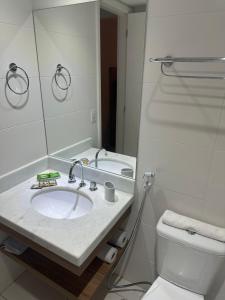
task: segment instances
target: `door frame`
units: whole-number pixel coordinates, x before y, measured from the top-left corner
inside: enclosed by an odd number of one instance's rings
[[[100,9],[103,9],[114,14],[118,16],[118,42],[117,55],[118,59],[117,76],[117,109],[116,132],[116,153],[123,153],[124,143],[124,115],[125,109],[126,87],[126,65],[127,61],[126,57],[127,53],[127,34],[128,14],[132,11],[130,7],[123,4],[115,0],[98,0],[99,10],[99,27],[98,31],[99,39],[99,44],[100,46]],[[99,53],[98,60],[98,74],[100,91],[98,93],[98,110],[99,108],[98,133],[99,147],[101,147],[101,91],[101,50],[99,46],[98,52]]]

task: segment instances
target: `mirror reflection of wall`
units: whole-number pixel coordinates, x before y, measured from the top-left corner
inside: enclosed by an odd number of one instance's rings
[[[37,47],[43,103],[48,151],[49,155],[66,160],[73,161],[79,159],[87,166],[100,169],[117,174],[135,178],[138,139],[144,52],[145,28],[145,5],[139,6],[123,4],[119,1],[114,1],[113,4],[103,0],[101,7],[94,1],[34,11],[34,17]],[[98,151],[103,149],[107,151]]]
[[[97,146],[98,141],[97,124],[97,117],[91,121],[91,114],[97,114],[97,81],[96,77],[97,67],[96,55],[97,47],[97,24],[95,6],[92,1],[89,3],[79,4],[68,6],[52,8],[35,11],[34,15],[38,54],[41,83],[47,136],[47,141],[49,154],[55,153],[91,137],[93,145]],[[55,75],[58,63],[68,69],[57,73],[55,81]],[[70,80],[68,76],[71,76],[71,86],[67,89]]]
[[[137,151],[139,128],[142,85],[144,57],[146,9],[145,5],[140,6],[135,6],[126,14],[116,14],[109,9],[101,9],[101,101],[102,113],[101,111],[102,123],[102,146],[107,150],[135,157],[137,156]]]

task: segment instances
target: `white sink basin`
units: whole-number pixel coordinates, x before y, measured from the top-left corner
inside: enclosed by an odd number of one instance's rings
[[[119,160],[107,158],[101,158],[103,159],[98,159],[98,169],[100,169],[117,174],[121,175],[123,169],[128,168],[133,170],[133,167],[127,163],[124,162]],[[91,167],[95,167],[95,160],[91,160],[89,164]]]
[[[81,217],[89,213],[92,209],[93,203],[89,197],[85,194],[81,192],[68,187],[56,187],[52,188],[48,188],[40,191],[33,195],[31,202],[33,209],[39,213],[49,218],[56,219],[73,219]]]

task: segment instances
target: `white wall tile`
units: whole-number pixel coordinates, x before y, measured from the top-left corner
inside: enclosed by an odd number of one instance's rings
[[[7,24],[3,23],[0,23],[0,77],[5,79],[6,73],[9,69],[9,64],[13,62],[17,64],[18,66],[23,68],[27,73],[29,77],[38,76],[37,60],[35,44],[34,33],[33,28],[22,28],[16,25]],[[22,72],[18,70],[18,73],[24,76]]]
[[[141,129],[140,143],[145,144],[145,146],[139,154],[139,160],[140,167],[144,166],[146,171],[149,167],[150,170],[157,170],[156,183],[157,183],[169,189],[195,197],[200,198],[204,197],[204,192],[206,188],[208,176],[208,171],[210,163],[212,150],[211,148],[198,148],[193,145],[187,146],[184,144],[161,140],[152,140],[148,138],[148,128],[146,123]]]
[[[219,127],[217,134],[216,143],[216,150],[225,150],[225,105],[224,105],[221,113],[221,117]]]
[[[84,36],[73,36],[60,33],[52,32],[48,31],[36,23],[37,40],[38,52],[41,76],[47,76],[52,77],[56,70],[56,67],[59,63],[67,67],[71,74],[75,76],[85,75],[89,74],[96,75],[96,48],[95,39]]]
[[[32,4],[30,0],[23,0],[19,1],[9,0],[8,1],[0,0],[0,79],[0,136],[1,144],[0,157],[1,175],[41,157],[46,155],[45,136],[42,118],[43,120],[41,97],[38,76],[37,60],[32,15]],[[30,86],[29,93],[22,96],[13,95],[5,85],[5,76],[11,62],[14,62],[26,70],[30,79]],[[23,82],[20,90],[19,84],[23,81],[19,76],[17,79],[11,78],[9,83],[19,91],[25,87]],[[18,74],[24,75],[18,69]],[[34,137],[38,133],[38,139]]]
[[[160,1],[156,0],[150,0],[149,3],[150,15],[155,16],[175,15],[180,14],[192,14],[212,12],[216,12],[225,11],[225,4],[223,0],[213,0],[215,1],[207,0],[188,0],[190,1],[182,0],[169,0],[171,1],[163,0]]]
[[[210,147],[215,143],[215,139],[218,132],[219,122],[224,99],[224,88],[222,84],[218,82],[217,84],[207,81],[196,82],[196,80],[190,80],[186,82],[175,78],[171,79],[162,78],[157,84],[144,84],[143,88],[142,117],[143,122],[148,128],[148,138],[160,139],[178,142],[188,145],[193,145],[205,147]]]
[[[225,219],[224,215],[225,211],[225,196],[224,198],[225,192],[225,151],[214,151],[214,157],[210,171],[210,177],[208,185],[206,192],[205,201],[204,217],[206,220],[208,222],[218,226],[225,227]]]
[[[163,57],[167,55],[192,57],[224,56],[225,40],[221,38],[222,29],[225,25],[225,2],[221,0],[214,1],[206,0],[191,1],[177,0],[168,1],[162,0],[149,0],[144,82],[143,91],[137,179],[137,190],[141,202],[143,194],[143,172],[157,170],[156,175],[155,186],[147,198],[142,220],[143,224],[154,228],[161,214],[167,209],[216,225],[225,227],[224,215],[225,209],[224,199],[225,189],[225,158],[225,117],[224,108],[225,90],[223,81],[213,80],[198,80],[165,78],[161,73],[159,64],[149,63],[149,57]],[[131,281],[141,277],[136,274],[145,275],[144,280],[152,277],[147,272],[149,261],[154,261],[151,248],[143,252],[145,240],[134,247],[125,276]],[[218,74],[224,74],[224,64],[177,64],[166,71],[170,72],[191,74],[201,73],[205,75],[209,73]],[[221,300],[225,298],[224,275],[219,278],[220,283],[215,286],[214,296],[208,299]]]
[[[97,144],[97,124],[91,124],[90,120],[91,110],[97,111],[97,69],[96,56],[97,48],[96,3],[88,3],[86,4],[49,9],[35,12],[35,26],[37,34],[37,44],[42,87],[43,93],[44,113],[47,119],[47,135],[49,151],[51,153],[90,137],[96,140],[93,144]],[[59,63],[66,67],[69,71],[72,77],[72,83],[68,91],[60,91],[53,78],[56,71],[56,67]],[[61,85],[64,86],[63,78],[58,77]],[[63,76],[68,76],[64,69]],[[68,77],[64,77],[69,81]]]
[[[84,76],[78,77],[72,76],[72,80],[71,87],[66,91],[61,90],[57,87],[54,79],[50,77],[41,77],[41,82],[43,97],[44,106],[44,110],[46,118],[82,110],[88,110],[96,108],[97,102],[95,95],[96,95],[97,84],[96,83],[96,77],[90,76]],[[63,86],[65,84],[65,80],[63,79],[58,83]],[[67,77],[66,80],[70,80]]]
[[[0,130],[30,122],[35,121],[41,120],[43,117],[40,90],[40,86],[38,77],[33,77],[35,78],[30,78],[30,85],[29,92],[23,95],[15,95],[6,85],[6,81],[0,79]],[[19,92],[26,89],[26,84],[23,79],[19,78],[10,78],[10,84],[12,88]]]
[[[164,57],[168,55],[177,56],[197,57],[218,56],[224,56],[225,42],[221,37],[221,29],[224,25],[224,20],[225,12],[221,13],[213,14],[180,15],[161,17],[150,17],[148,26],[147,35],[148,41],[146,45],[145,76],[144,82],[156,82],[161,79],[160,64],[149,63],[149,57]],[[169,69],[168,72],[189,72],[193,73],[200,72],[204,74],[215,72],[220,72],[224,74],[224,64],[205,64],[177,63],[174,67]],[[182,78],[179,82],[183,82]],[[212,84],[210,80],[208,84]]]
[[[128,264],[124,274],[124,278],[131,282],[146,281],[153,282],[155,278],[155,265],[151,264],[151,262],[146,258],[148,255],[144,250],[144,249],[143,245],[136,245],[133,250],[132,254],[130,255],[129,264]]]
[[[35,9],[52,8],[52,7],[65,6],[73,4],[85,3],[90,2],[97,1],[95,0],[37,0],[33,0],[33,8]]]
[[[35,18],[35,23],[37,20],[39,24],[48,31],[61,33],[66,35],[77,36],[92,36],[93,33],[91,29],[95,27],[95,14],[93,14],[93,3],[83,3],[81,4],[76,4],[68,8],[67,6],[62,6],[58,9],[53,8],[40,11],[36,11],[34,14]]]
[[[65,147],[69,146],[87,138],[92,137],[94,129],[96,132],[96,124],[91,124],[90,119],[90,113],[87,111],[78,111],[78,112],[62,115],[52,118],[46,119],[46,127],[48,134],[48,143],[49,153],[52,153]]]
[[[0,0],[0,145],[0,176],[41,157],[46,155],[45,132],[44,134],[42,107],[38,74],[36,51],[33,26],[32,9],[32,5],[31,0]],[[29,95],[20,96],[16,96],[9,91],[5,86],[5,76],[11,62],[14,62],[26,70],[30,79],[30,86]],[[23,268],[5,256],[0,253],[0,293],[8,287],[24,270]],[[22,79],[18,77],[17,79],[10,79],[11,86],[18,88],[18,83],[22,83]],[[5,239],[6,235],[0,232],[0,240]],[[18,71],[18,74],[24,75]]]
[[[0,267],[1,271],[0,282],[0,293],[2,293],[5,289],[9,287],[17,277],[21,275],[22,272],[24,272],[24,268],[22,267],[6,256],[2,254],[0,254]]]
[[[154,185],[146,202],[145,208],[143,212],[143,217],[142,219],[144,223],[155,227],[157,223],[162,214],[168,209],[169,209],[183,215],[205,221],[205,217],[203,216],[204,200],[197,198],[193,198],[187,195],[172,191],[163,187],[158,185]],[[153,215],[153,213],[154,217],[148,217]]]
[[[1,158],[0,163],[0,175],[4,175],[3,174],[13,170],[46,155],[46,149],[43,120],[29,123],[19,126],[13,127],[0,131],[0,142],[1,140],[0,155]]]
[[[12,0],[0,0],[0,8],[1,6],[0,13],[0,22],[13,24],[17,24],[17,25],[33,27],[32,16],[32,4],[30,0],[22,0],[18,1]]]

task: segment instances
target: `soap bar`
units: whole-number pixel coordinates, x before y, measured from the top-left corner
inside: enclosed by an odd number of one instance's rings
[[[40,181],[44,181],[49,179],[49,174],[38,174],[37,176],[37,180]]]
[[[61,177],[59,172],[52,172],[50,173],[49,174],[49,178],[52,179],[57,179]]]
[[[46,173],[38,174],[37,177],[37,181],[45,181],[54,180],[60,178],[60,173],[58,172],[49,172],[51,173]]]

